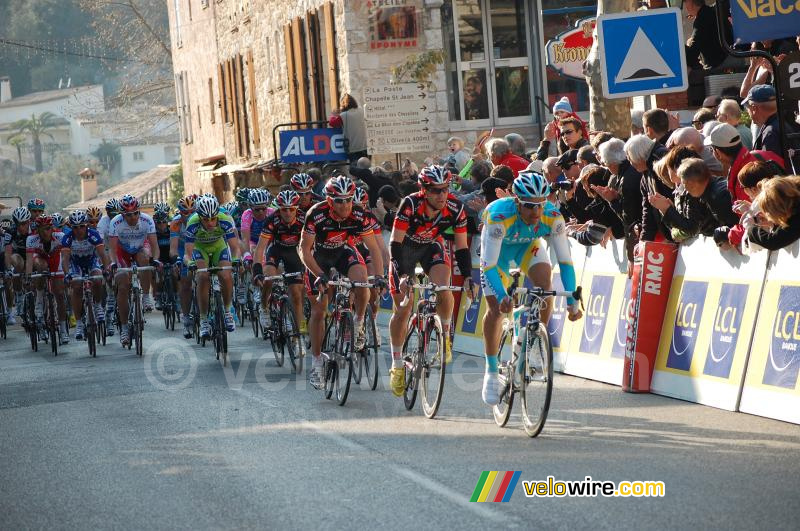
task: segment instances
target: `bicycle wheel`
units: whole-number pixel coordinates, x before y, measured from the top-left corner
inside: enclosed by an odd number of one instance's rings
[[[288,298],[282,300],[280,315],[281,334],[284,339],[282,343],[283,347],[288,353],[290,362],[295,373],[299,372],[298,367],[301,367],[303,353],[302,350],[302,342],[296,321],[293,308]]]
[[[345,313],[342,317],[337,335],[337,345],[335,357],[336,365],[336,372],[334,384],[336,398],[340,406],[344,406],[348,397],[353,374],[352,356],[358,354],[354,352],[353,346],[355,337],[354,327],[351,313]]]
[[[247,314],[250,321],[253,332],[256,339],[259,335],[259,322],[256,307],[253,300],[251,296],[251,293],[248,289],[247,308]]]
[[[26,294],[23,304],[25,319],[27,322],[27,330],[30,337],[31,347],[34,352],[38,352],[38,330],[35,313],[35,297],[33,293],[30,292]]]
[[[536,437],[543,429],[549,410],[553,382],[552,349],[546,327],[540,323],[538,329],[534,330],[528,327],[525,349],[525,357],[523,362],[522,383],[520,390],[522,409],[523,428],[530,437]]]
[[[334,383],[336,375],[337,366],[332,360],[335,356],[335,344],[338,332],[337,320],[330,319],[327,324],[322,344],[323,360],[323,375],[325,398],[330,399],[333,393]]]
[[[284,339],[281,334],[281,312],[278,306],[279,302],[272,297],[268,301],[268,309],[270,316],[270,329],[264,331],[264,335],[268,336],[275,359],[278,367],[282,367],[284,362],[284,351],[283,349]]]
[[[193,290],[190,314],[192,320],[192,324],[194,331],[194,336],[198,345],[201,344],[200,331],[200,320],[198,304],[197,303],[196,290]]]
[[[365,348],[360,351],[355,350],[355,347],[353,346],[351,359],[353,378],[354,384],[360,384],[363,370],[362,357],[362,351],[366,349],[366,343]],[[356,333],[354,330],[354,334]]]
[[[438,316],[434,316],[426,322],[425,334],[426,334],[425,348],[422,354],[422,367],[420,371],[420,385],[422,393],[422,406],[424,415],[430,419],[434,418],[440,406],[443,393],[446,369],[446,361],[444,349],[445,344],[442,326]]]
[[[96,348],[96,325],[95,318],[91,303],[87,304],[85,299],[84,302],[84,310],[85,328],[84,333],[88,343],[89,353],[91,357],[96,357],[97,353]]]
[[[504,353],[504,348],[508,339],[514,337],[508,330],[504,330],[501,336],[497,357],[499,373],[500,389],[500,402],[492,408],[494,419],[496,423],[499,427],[504,427],[509,420],[512,409],[514,397],[512,378],[515,372],[510,363],[511,350],[513,350],[513,344]]]
[[[132,342],[135,342],[135,351],[138,356],[143,356],[143,347],[142,343],[143,327],[144,326],[142,308],[141,295],[138,290],[134,290],[133,308],[134,312],[134,317],[132,326],[128,326],[131,331],[131,338]]]
[[[101,321],[97,323],[96,334],[96,343],[102,344],[104,347],[106,344],[107,331],[106,328],[106,321]]]
[[[420,364],[419,361],[419,352],[422,346],[420,339],[419,331],[416,325],[412,324],[405,339],[402,352],[402,358],[404,362],[404,373],[405,377],[404,394],[404,404],[407,410],[411,410],[415,403],[418,391],[418,379],[415,373]],[[412,368],[407,367],[407,362],[411,360]]]
[[[214,292],[214,321],[216,330],[214,330],[215,347],[217,351],[217,357],[222,359],[223,367],[227,367],[227,332],[224,321],[224,314],[222,297],[220,292]]]
[[[0,286],[0,335],[3,339],[7,339],[7,314],[6,307],[5,286]]]
[[[367,337],[365,347],[363,351],[363,367],[366,374],[370,390],[375,390],[377,386],[378,380],[379,364],[378,360],[379,353],[377,329],[372,309],[368,305],[365,317],[365,324]]]
[[[51,345],[51,350],[56,357],[58,355],[59,337],[59,333],[57,321],[57,317],[55,307],[55,302],[53,294],[48,292],[46,295],[47,305],[46,310],[47,314],[46,318],[46,322],[48,330],[48,335]]]

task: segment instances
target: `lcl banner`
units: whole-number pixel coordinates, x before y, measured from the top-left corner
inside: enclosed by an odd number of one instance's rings
[[[656,362],[663,319],[669,298],[673,274],[678,253],[678,247],[674,244],[659,242],[642,242],[639,253],[635,258],[632,279],[630,312],[628,316],[626,345],[622,384],[623,390],[629,392],[649,392],[652,377]]]

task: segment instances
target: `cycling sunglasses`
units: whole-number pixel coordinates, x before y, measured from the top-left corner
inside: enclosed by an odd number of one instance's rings
[[[312,195],[313,192],[311,191],[299,191],[296,193],[301,196]]]
[[[82,229],[87,227],[87,224],[80,224],[78,225],[73,225],[72,228],[75,229]]]
[[[257,208],[252,208],[253,212],[263,212],[267,210],[267,208],[265,207],[259,207]]]
[[[333,202],[339,204],[341,204],[352,203],[353,199],[353,197],[345,197],[341,198],[333,198]]]
[[[122,215],[125,217],[134,217],[139,215],[140,213],[139,211],[136,211],[132,212],[127,212]]]
[[[450,187],[425,187],[426,192],[430,194],[437,195],[439,195],[448,192],[449,188]]]
[[[213,221],[217,221],[219,216],[207,217],[200,216],[200,219],[207,222]]]
[[[519,204],[524,208],[533,210],[537,209],[541,209],[545,206],[545,202],[533,202],[519,201]]]

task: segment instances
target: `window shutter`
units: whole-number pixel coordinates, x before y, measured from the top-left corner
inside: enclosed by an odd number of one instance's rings
[[[307,65],[303,24],[299,16],[292,21],[292,35],[296,77],[297,81],[297,91],[298,121],[303,122],[309,121],[309,107],[308,92]]]
[[[323,13],[326,30],[326,50],[328,69],[326,73],[328,84],[329,96],[332,106],[338,107],[339,93],[339,74],[336,45],[336,34],[333,3],[329,2],[323,5]]]
[[[249,50],[247,55],[250,108],[252,129],[252,140],[255,148],[260,148],[260,140],[259,119],[257,103],[257,90],[255,73],[254,68],[254,58],[252,50]]]
[[[299,121],[298,103],[297,100],[297,89],[296,70],[294,58],[295,58],[293,43],[293,33],[291,24],[287,24],[284,28],[285,56],[287,61],[288,87],[290,107],[291,121],[295,122]]]

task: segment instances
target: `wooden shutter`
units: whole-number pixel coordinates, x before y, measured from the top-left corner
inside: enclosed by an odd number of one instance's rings
[[[339,76],[336,43],[336,35],[333,3],[329,2],[323,5],[323,10],[324,22],[326,30],[326,43],[325,43],[328,66],[328,71],[326,74],[328,83],[329,97],[332,106],[338,107],[339,93]]]
[[[319,18],[316,10],[311,10],[307,12],[306,21],[306,30],[308,38],[311,65],[309,69],[312,100],[313,120],[323,121],[326,117],[325,111],[324,88],[324,75],[321,52]]]
[[[296,71],[294,59],[292,29],[291,24],[287,24],[284,28],[285,54],[287,62],[288,84],[291,120],[293,122],[299,121],[298,116]]]
[[[247,55],[248,73],[248,79],[250,106],[252,130],[252,140],[255,148],[260,148],[260,143],[259,118],[257,103],[257,91],[254,67],[254,58],[252,50],[249,50]]]
[[[244,82],[243,56],[239,53],[234,59],[237,74],[236,79],[236,88],[238,104],[238,111],[240,114],[239,125],[240,143],[242,150],[241,156],[246,157],[250,155],[249,136],[249,122],[247,112],[247,103],[245,95]]]
[[[228,71],[229,89],[230,89],[232,106],[231,111],[234,129],[235,151],[238,156],[242,156],[243,149],[241,144],[240,125],[240,118],[238,110],[238,94],[235,81],[236,71],[234,59],[229,59],[226,63],[226,67]]]
[[[215,103],[213,95],[213,79],[208,77],[208,87],[209,101],[210,121],[213,125],[215,122]]]
[[[224,67],[222,63],[219,63],[217,67],[218,82],[219,100],[219,106],[222,119],[222,123],[228,123],[229,116],[227,112],[225,78]]]
[[[309,106],[306,52],[302,19],[298,17],[292,21],[292,31],[293,51],[297,84],[298,121],[305,122],[309,121]]]
[[[227,123],[235,123],[234,108],[234,99],[233,80],[232,63],[230,59],[225,62],[225,77],[226,93],[227,119]]]

